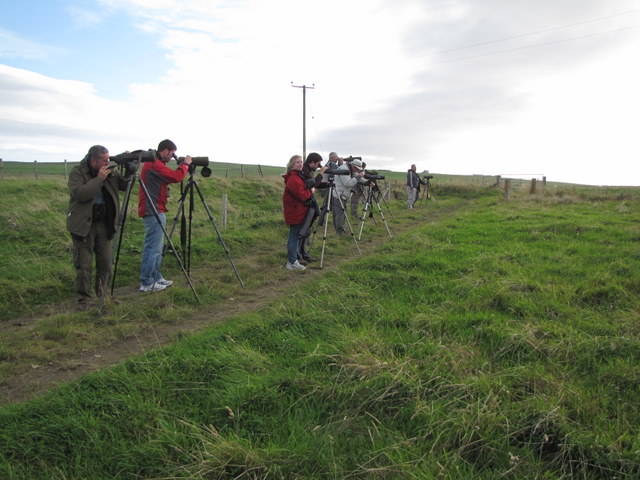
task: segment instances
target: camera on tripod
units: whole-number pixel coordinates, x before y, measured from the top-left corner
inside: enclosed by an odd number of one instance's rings
[[[425,180],[429,180],[435,177],[432,175],[426,175],[422,178]]]
[[[209,158],[206,156],[199,156],[195,157],[191,157],[192,161],[189,167],[189,172],[194,174],[196,167],[202,167],[200,172],[203,177],[207,178],[211,176],[212,170],[208,167],[209,163]],[[180,166],[184,161],[186,157],[179,157],[176,160]]]
[[[138,162],[151,162],[155,160],[156,156],[156,151],[151,149],[149,150],[138,150],[130,152],[126,152],[113,156],[109,157],[110,162],[115,162],[108,168],[115,168],[116,165],[123,167],[127,171],[133,173],[137,170]]]
[[[337,176],[345,175],[349,175],[351,174],[350,170],[338,169],[333,169],[331,170],[327,170],[323,173],[330,176],[339,175]]]
[[[384,177],[386,176],[377,174],[377,173],[372,172],[370,173],[366,173],[364,174],[364,178],[368,180],[381,180],[386,178]]]

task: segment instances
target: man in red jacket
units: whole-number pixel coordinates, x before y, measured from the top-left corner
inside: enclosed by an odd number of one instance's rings
[[[140,291],[144,292],[159,291],[171,286],[173,282],[165,279],[160,272],[164,235],[166,224],[165,212],[167,212],[168,184],[180,182],[185,178],[192,160],[190,156],[185,157],[184,161],[174,170],[165,165],[175,156],[177,146],[170,140],[166,139],[160,142],[153,162],[144,162],[141,172],[141,178],[149,195],[148,198],[142,188],[139,189],[138,198],[138,215],[143,218],[145,229],[145,237],[142,255],[140,281],[141,279]]]

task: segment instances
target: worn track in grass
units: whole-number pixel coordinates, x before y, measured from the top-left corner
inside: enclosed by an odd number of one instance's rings
[[[242,290],[232,298],[228,298],[216,304],[197,307],[189,317],[178,324],[161,324],[149,325],[136,334],[89,350],[71,351],[47,365],[31,365],[14,371],[0,382],[0,403],[6,404],[27,400],[43,393],[63,383],[72,381],[90,372],[117,364],[134,356],[170,343],[182,335],[224,322],[237,315],[261,309],[278,298],[286,296],[290,291],[353,258],[344,254],[338,258],[334,258],[320,270],[315,262],[305,272],[293,272],[265,285],[256,285]],[[461,201],[453,206],[437,211],[431,211],[427,208],[419,208],[401,223],[393,222],[392,231],[394,236],[428,222],[438,221],[451,216],[468,202]],[[364,255],[390,239],[383,227],[368,242],[359,244]],[[41,320],[41,316],[36,318],[15,318],[1,328],[5,330],[28,328]],[[136,287],[119,288],[115,296],[129,305],[141,298]],[[50,311],[55,314],[69,310],[73,305],[50,305]],[[260,255],[284,255],[275,247],[272,252],[261,252]],[[234,261],[239,267],[242,262],[251,262],[250,257]]]

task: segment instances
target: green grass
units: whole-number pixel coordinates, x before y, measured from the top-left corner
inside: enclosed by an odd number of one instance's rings
[[[332,255],[349,261],[291,289],[265,306],[98,373],[92,374],[33,400],[0,409],[0,477],[9,479],[132,478],[261,478],[632,479],[640,477],[640,328],[639,323],[640,197],[635,189],[570,189],[532,196],[517,194],[505,203],[500,192],[474,187],[441,187],[434,201],[418,212],[402,210],[402,199],[393,204],[394,239],[386,239],[364,257],[354,256],[348,244],[330,242]],[[113,336],[143,322],[179,322],[238,292],[225,258],[211,234],[197,236],[198,283],[205,305],[196,306],[185,288],[137,305],[121,307],[98,323],[87,324],[71,316],[54,315],[38,328],[52,350],[108,330]],[[277,213],[245,215],[251,204],[266,213],[279,207],[280,182],[226,184],[209,180],[207,199],[226,187],[239,216],[225,235],[250,289],[279,282],[285,237]],[[34,251],[46,256],[44,232],[30,230]],[[0,354],[6,363],[24,354],[4,341]],[[54,183],[48,195],[63,197],[62,189]],[[35,290],[47,289],[32,278]],[[70,292],[59,286],[59,299]]]

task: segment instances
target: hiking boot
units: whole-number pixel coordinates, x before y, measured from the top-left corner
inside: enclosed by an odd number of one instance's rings
[[[163,285],[166,287],[168,287],[172,285],[173,283],[173,281],[162,278],[155,283],[162,285]]]

